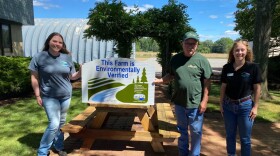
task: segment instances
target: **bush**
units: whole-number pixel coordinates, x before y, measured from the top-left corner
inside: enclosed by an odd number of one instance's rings
[[[16,97],[28,94],[32,91],[32,89],[30,77],[30,71],[28,70],[28,66],[31,60],[31,58],[21,57],[12,57],[0,56],[0,99],[8,99],[6,98]]]

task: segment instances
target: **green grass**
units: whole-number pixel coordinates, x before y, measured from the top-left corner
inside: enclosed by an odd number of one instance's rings
[[[1,155],[10,156],[35,156],[40,140],[47,125],[47,119],[44,110],[40,107],[37,104],[34,97],[27,98],[21,99],[13,103],[0,107],[0,112],[1,116],[0,121],[0,151]],[[258,116],[256,120],[258,122],[280,122],[280,95],[279,91],[272,91],[270,92],[273,96],[275,100],[265,101],[260,100],[260,104]],[[81,93],[80,89],[73,91],[73,95],[70,108],[68,112],[67,122],[85,109],[87,105],[81,102]],[[219,94],[220,86],[217,84],[212,84],[209,102],[207,112],[219,113]]]
[[[35,156],[40,140],[47,125],[47,120],[46,115],[43,109],[37,105],[36,101],[34,97],[30,98],[19,100],[14,103],[3,106],[0,107],[0,112],[1,116],[0,121],[0,151],[1,155],[10,156]],[[81,102],[81,95],[80,90],[74,90],[71,105],[69,111],[68,110],[67,122],[82,111],[88,106]]]
[[[264,100],[260,100],[259,103],[258,115],[255,121],[258,122],[280,122],[280,92],[278,91],[270,91],[271,96],[272,94],[273,100],[269,100],[265,101]],[[211,85],[211,89],[208,106],[207,111],[210,112],[219,112],[219,103],[220,85],[215,83]]]

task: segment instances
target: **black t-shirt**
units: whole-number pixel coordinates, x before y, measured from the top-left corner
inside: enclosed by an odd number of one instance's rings
[[[225,95],[232,99],[239,99],[253,94],[253,85],[262,82],[261,73],[258,64],[254,63],[246,62],[241,68],[236,71],[234,70],[233,63],[229,63],[223,66],[221,78],[221,82],[227,84],[226,88]]]

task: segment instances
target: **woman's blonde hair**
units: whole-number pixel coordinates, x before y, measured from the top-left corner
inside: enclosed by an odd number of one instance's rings
[[[247,53],[245,57],[245,61],[253,62],[253,52],[251,48],[250,48],[247,40],[243,40],[241,38],[240,40],[236,40],[233,45],[229,52],[228,59],[228,63],[236,62],[235,61],[235,59],[233,54],[234,50],[238,43],[240,43],[246,46],[247,49]]]

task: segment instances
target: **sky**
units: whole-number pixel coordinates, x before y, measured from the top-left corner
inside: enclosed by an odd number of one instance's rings
[[[188,6],[186,13],[188,14],[191,19],[189,25],[195,28],[200,37],[200,41],[211,40],[214,42],[219,39],[223,37],[228,37],[234,40],[240,37],[239,33],[233,30],[235,26],[234,20],[235,22],[234,12],[237,10],[236,7],[238,0],[177,0],[177,2],[182,3]],[[95,7],[95,2],[102,2],[102,0],[33,0],[34,10],[34,18],[88,18],[89,10]],[[131,9],[136,4],[142,12],[150,8],[161,8],[165,5],[168,4],[168,0],[122,0],[123,3],[127,5],[126,9]]]

